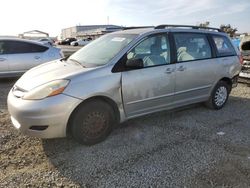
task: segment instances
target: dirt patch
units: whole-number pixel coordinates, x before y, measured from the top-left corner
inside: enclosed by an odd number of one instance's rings
[[[234,160],[228,160],[220,161],[214,165],[215,167],[208,172],[206,173],[202,173],[198,175],[194,178],[194,182],[191,183],[196,186],[199,187],[209,188],[214,187],[232,187],[237,188],[235,187],[242,188],[248,188],[250,184],[250,168],[249,161],[243,160],[246,162],[242,164],[241,160],[236,159]]]

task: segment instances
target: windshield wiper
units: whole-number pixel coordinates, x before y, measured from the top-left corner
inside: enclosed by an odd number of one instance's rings
[[[63,57],[65,58],[61,58],[60,61],[63,62],[61,61],[65,61],[69,58],[67,57]]]
[[[85,68],[85,66],[84,66],[78,61],[74,59],[69,59],[69,60],[74,62],[80,65]]]

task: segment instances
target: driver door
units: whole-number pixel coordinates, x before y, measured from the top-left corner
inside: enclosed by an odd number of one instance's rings
[[[133,60],[140,59],[143,63],[143,67],[139,69],[134,69],[122,72],[122,91],[124,107],[127,117],[131,117],[135,116],[149,113],[155,111],[172,107],[173,103],[174,92],[175,84],[175,64],[170,64],[170,51],[168,38],[167,34],[160,34],[147,37],[143,40],[131,50],[127,54],[127,60]]]

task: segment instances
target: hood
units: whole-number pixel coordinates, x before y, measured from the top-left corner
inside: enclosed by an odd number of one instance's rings
[[[74,74],[85,72],[94,68],[84,68],[80,65],[76,63],[64,61],[57,60],[47,63],[43,64],[33,68],[28,71],[16,82],[15,86],[25,91],[28,91],[36,87],[51,81],[61,79],[67,79],[67,77],[71,76]]]

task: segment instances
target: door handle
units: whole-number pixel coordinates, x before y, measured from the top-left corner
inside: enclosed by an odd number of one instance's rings
[[[179,71],[185,71],[187,68],[183,66],[181,66],[176,70]]]
[[[38,56],[33,57],[36,59],[40,59],[40,57]]]
[[[167,68],[165,71],[166,74],[170,74],[175,71],[173,70],[175,69],[169,68]]]
[[[0,61],[5,61],[7,59],[3,58],[0,58]]]

